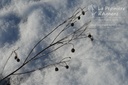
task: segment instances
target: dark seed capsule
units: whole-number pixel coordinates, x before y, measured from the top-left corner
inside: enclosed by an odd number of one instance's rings
[[[20,59],[17,59],[17,62],[20,62]]]
[[[67,69],[69,69],[69,66],[67,65],[64,67]]]
[[[74,26],[74,23],[71,23],[71,26]]]
[[[55,66],[55,71],[59,71],[60,70],[56,67]]]
[[[15,56],[14,59],[17,59],[19,57]]]
[[[90,38],[93,36],[90,34],[87,36]]]
[[[74,53],[75,51],[74,47],[73,49],[72,47],[71,52]]]
[[[82,15],[85,15],[85,13],[86,12],[82,11]]]
[[[80,20],[80,16],[78,16],[78,20]]]

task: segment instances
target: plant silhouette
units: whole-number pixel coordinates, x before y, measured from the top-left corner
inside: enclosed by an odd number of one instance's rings
[[[83,8],[79,8],[73,13],[71,17],[70,17],[63,22],[57,26],[50,32],[36,43],[30,51],[29,53],[23,61],[23,63],[15,70],[9,74],[1,78],[0,79],[0,84],[6,80],[10,79],[12,75],[19,75],[31,73],[37,70],[41,70],[48,67],[52,66],[55,67],[55,71],[59,71],[59,66],[66,67],[64,68],[69,69],[69,67],[68,63],[71,59],[71,57],[66,57],[59,61],[42,67],[34,69],[34,70],[27,71],[19,73],[17,72],[22,68],[24,67],[31,62],[37,60],[35,59],[40,59],[40,58],[45,56],[46,55],[40,56],[39,55],[43,53],[47,50],[50,49],[50,51],[46,54],[49,55],[63,47],[67,45],[71,45],[72,46],[71,51],[73,53],[75,53],[76,52],[75,47],[73,43],[73,41],[76,41],[80,39],[89,38],[90,38],[92,42],[93,40],[93,36],[89,33],[88,35],[86,32],[87,28],[90,28],[88,27],[91,22],[92,21],[89,21],[83,24],[82,26],[76,28],[78,29],[71,31],[66,35],[63,35],[63,37],[59,39],[59,37],[63,34],[61,33],[68,31],[66,30],[71,30],[75,25],[75,23],[79,22],[79,21],[82,17],[83,16],[84,16],[87,11],[85,7]],[[48,46],[44,48],[34,55],[32,55],[32,53],[37,46],[47,38],[48,38],[48,36],[52,35],[57,30],[61,30],[55,37],[52,41]],[[10,60],[11,57],[12,59],[12,54],[16,55],[13,58],[19,63],[21,59],[19,58],[17,52],[15,51],[19,50],[19,48],[13,51],[12,52],[6,61],[6,62],[3,67],[2,70],[1,76],[3,74],[4,70],[7,65],[9,60]],[[51,47],[55,47],[54,49]],[[64,27],[61,26],[64,25]]]

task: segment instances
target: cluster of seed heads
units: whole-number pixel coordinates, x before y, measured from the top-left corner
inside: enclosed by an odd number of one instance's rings
[[[20,59],[16,56],[13,58],[18,62],[20,62]]]
[[[55,67],[55,71],[59,71],[59,68],[57,67]],[[65,69],[69,69],[69,66],[67,65],[63,67],[67,68]]]
[[[17,54],[14,50],[15,55],[14,59],[18,62],[20,62],[20,59],[19,59]]]
[[[82,15],[85,15],[85,11],[82,11]],[[80,16],[77,17],[79,21],[81,18]],[[71,23],[72,28],[74,25],[74,23]]]
[[[92,42],[94,40],[92,35],[90,34],[88,34],[88,36],[91,40]]]
[[[89,39],[90,37],[91,41],[93,41],[93,37],[90,33],[88,36]],[[73,47],[71,50],[72,54],[73,53],[75,52],[75,48]],[[64,67],[67,69],[69,69],[69,65],[66,64]],[[55,71],[59,71],[59,68],[57,67],[55,67]],[[82,18],[79,16],[76,18],[79,20]],[[82,11],[82,15],[85,15],[85,13],[86,12]],[[74,23],[71,23],[72,28],[74,25]]]
[[[69,65],[65,62],[68,62],[64,59],[69,59],[70,61],[71,57],[65,57],[67,58],[63,58],[60,62],[60,63],[64,63],[66,65],[62,66],[64,65],[59,65],[66,68],[67,69],[69,69]],[[59,68],[55,66],[55,71],[59,71]]]
[[[14,74],[16,73],[14,72],[16,72],[23,67],[29,62],[30,62],[36,58],[37,58],[38,55],[45,51],[45,49],[44,49],[38,53],[37,52],[36,56],[34,56],[29,60],[27,59],[31,56],[30,55],[39,43],[49,36],[49,35],[53,33],[54,31],[55,30],[60,27],[63,23],[58,26],[52,31],[39,41],[32,49],[26,58],[24,62],[21,66],[22,67],[16,68],[18,69],[8,75],[4,78],[1,80],[0,81],[0,82]],[[68,66],[66,62],[68,62],[66,60],[62,62],[62,60],[67,59],[71,59],[71,57],[67,57],[63,59],[58,63],[60,64],[61,62],[61,64],[64,63],[65,63],[62,67],[66,68],[64,69],[69,69],[69,64]],[[84,12],[82,8],[80,8],[81,10],[81,15],[80,15],[79,16],[75,16],[75,19],[76,19],[80,20],[81,18],[81,16],[82,15],[86,15],[85,14],[85,10]],[[19,48],[15,50],[11,53],[15,53],[15,55],[14,59],[18,62],[20,62],[20,58],[19,60],[17,53],[15,51],[19,49]],[[74,16],[73,16],[69,18],[73,20],[70,21],[72,22],[68,24],[71,25],[73,27],[75,22],[74,18],[72,19],[72,17],[74,17]],[[87,35],[89,36],[85,36],[91,39],[92,42],[93,40],[93,36],[90,34]],[[73,45],[73,48],[71,50],[72,53],[75,53],[75,49],[73,44],[71,43],[69,43]],[[52,43],[51,45],[47,47],[47,49],[55,45],[55,44]],[[56,66],[55,67],[55,71],[59,71],[59,68]],[[31,70],[33,71],[24,72],[26,73],[33,72],[37,70]],[[54,40],[62,33],[60,32],[56,38]],[[6,63],[3,69],[4,72],[4,69],[7,63]],[[80,12],[75,13],[77,14],[73,14],[76,15]],[[9,57],[7,61],[8,63],[8,61],[10,57]],[[18,73],[21,74],[25,74],[23,73]],[[79,30],[81,29],[80,27]],[[55,65],[55,64],[51,64],[54,65]],[[57,63],[55,63],[57,64],[59,64]]]

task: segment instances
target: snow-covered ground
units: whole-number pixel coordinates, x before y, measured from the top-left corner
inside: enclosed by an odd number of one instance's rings
[[[83,18],[76,23],[76,27],[90,20],[89,28],[87,29],[87,33],[91,33],[94,38],[93,43],[89,38],[78,40],[74,42],[75,53],[70,52],[71,48],[70,46],[64,47],[50,55],[43,58],[35,62],[29,64],[20,71],[30,70],[52,62],[55,62],[65,57],[73,57],[69,63],[70,69],[66,70],[64,67],[60,67],[58,72],[54,71],[55,66],[41,70],[37,70],[29,75],[11,76],[11,84],[14,85],[128,85],[128,0],[0,0],[0,73],[1,73],[7,59],[11,52],[19,47],[17,51],[18,55],[21,60],[20,63],[16,62],[14,58],[14,53],[9,60],[2,74],[3,76],[7,75],[22,64],[24,60],[34,45],[43,37],[50,32],[54,28],[73,14],[75,10],[79,7],[87,7],[84,9],[88,10],[87,14],[80,18]],[[49,37],[44,41],[35,49],[33,54],[39,52],[42,48],[46,47],[56,34],[55,33]],[[64,36],[67,35],[65,31]],[[49,60],[52,59],[53,61]]]

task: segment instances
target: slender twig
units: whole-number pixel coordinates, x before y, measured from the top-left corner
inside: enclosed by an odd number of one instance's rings
[[[57,65],[67,62],[71,61],[69,59],[68,61],[58,62],[47,65],[33,70],[20,73],[16,73],[12,75],[19,75],[26,74],[34,72],[38,70],[41,70],[48,67]]]
[[[2,75],[5,68],[7,64],[13,53],[16,53],[14,52],[20,48],[18,46],[18,48],[11,52],[11,53],[7,59],[2,70],[1,75]]]

